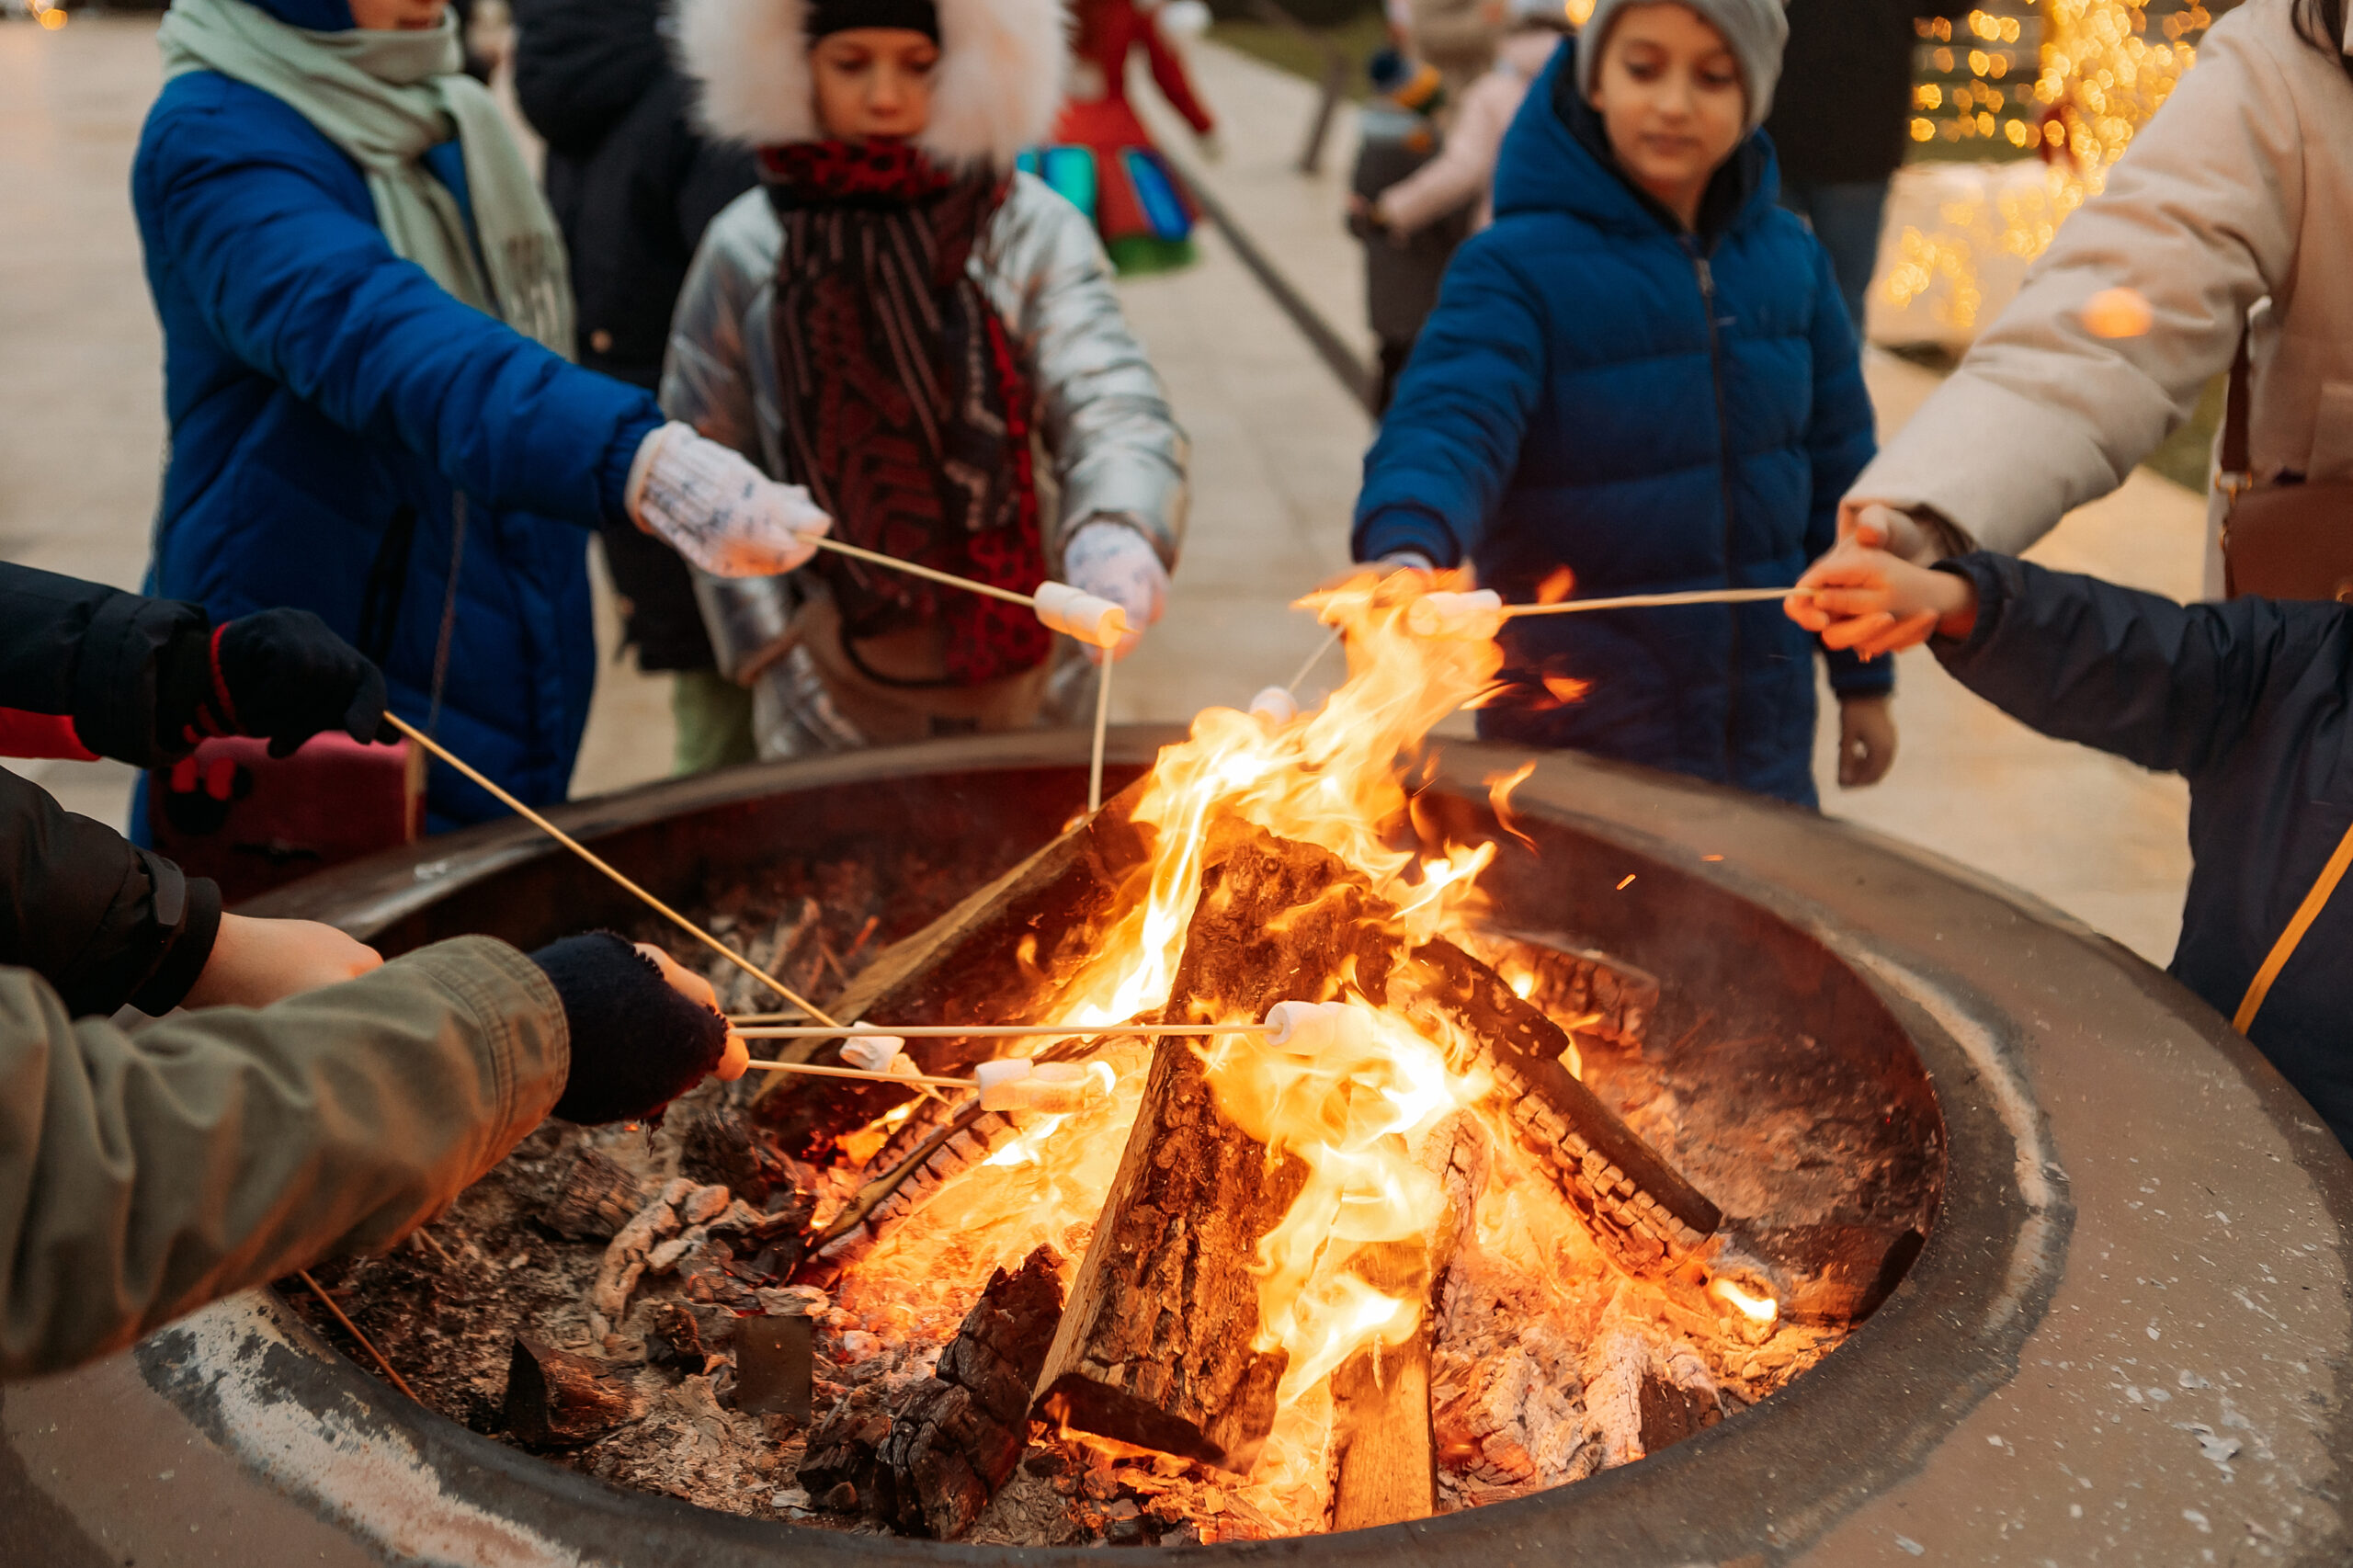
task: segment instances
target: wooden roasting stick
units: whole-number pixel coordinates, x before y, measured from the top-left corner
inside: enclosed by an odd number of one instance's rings
[[[611,866],[559,827],[408,722],[388,712],[385,719],[406,737],[492,794],[494,798],[667,919],[812,1017],[832,1026],[835,1022],[827,1013]]]
[[[812,540],[817,547],[866,562],[1029,608],[1046,627],[1105,651],[1098,679],[1090,766],[1088,812],[1100,809],[1113,660],[1108,653],[1129,631],[1123,609],[1115,604],[1052,581],[1042,584],[1036,594],[1028,594],[970,579],[819,535]]]
[[[1495,590],[1433,591],[1409,603],[1404,616],[1407,629],[1419,636],[1483,640],[1492,637],[1503,620],[1520,618],[1650,608],[1758,603],[1807,595],[1812,591],[1792,587],[1715,589],[1567,600],[1548,604],[1505,604]]]

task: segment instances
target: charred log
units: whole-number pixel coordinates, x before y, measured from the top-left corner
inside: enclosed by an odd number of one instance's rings
[[[1582,1019],[1575,1031],[1620,1046],[1640,1047],[1660,1000],[1661,984],[1654,976],[1613,956],[1573,947],[1563,938],[1487,932],[1476,940],[1477,956],[1500,969],[1516,962],[1526,967],[1534,979],[1527,999],[1532,1006],[1557,1022]]]
[[[643,1414],[643,1405],[632,1392],[609,1380],[602,1362],[553,1348],[531,1337],[518,1335],[514,1342],[505,1403],[506,1427],[519,1442],[535,1449],[582,1445]]]
[[[755,1139],[745,1116],[726,1105],[706,1103],[690,1111],[681,1131],[680,1174],[702,1185],[720,1185],[754,1205],[763,1204],[779,1186],[790,1185],[785,1163],[761,1141]]]
[[[878,1515],[904,1534],[954,1540],[968,1529],[1015,1468],[1027,1442],[1029,1392],[1042,1366],[1063,1308],[1058,1258],[1049,1247],[1040,1247],[1012,1275],[999,1268],[940,1358],[937,1376],[918,1386],[892,1426],[880,1454]]]
[[[810,1432],[797,1481],[809,1495],[829,1509],[845,1512],[875,1495],[879,1452],[893,1425],[881,1386],[870,1383],[852,1388]]]
[[[1907,1273],[1926,1242],[1920,1231],[1906,1225],[1824,1223],[1753,1229],[1741,1238],[1769,1264],[1782,1313],[1796,1322],[1846,1326],[1867,1319]]]
[[[1494,970],[1442,938],[1415,949],[1408,983],[1416,991],[1412,1006],[1439,1008],[1489,1049],[1497,1078],[1517,1100],[1511,1115],[1527,1146],[1545,1158],[1560,1175],[1563,1189],[1604,1251],[1626,1272],[1648,1278],[1665,1273],[1721,1226],[1722,1214],[1562,1063],[1572,1042],[1557,1024],[1519,997]]]
[[[602,1151],[585,1150],[560,1179],[553,1198],[540,1216],[541,1221],[555,1233],[570,1240],[610,1240],[643,1208],[650,1196],[637,1177]]]

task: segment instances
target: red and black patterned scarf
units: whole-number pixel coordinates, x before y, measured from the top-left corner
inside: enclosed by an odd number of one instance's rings
[[[978,234],[1003,199],[1006,182],[985,175],[957,179],[904,143],[821,142],[762,148],[761,174],[784,231],[772,319],[790,472],[835,519],[835,536],[874,551],[1027,594],[1046,575],[1030,449],[1030,390],[1004,324],[965,267]],[[973,685],[1035,667],[1050,652],[1050,635],[1024,608],[825,553],[817,560],[842,614],[846,653],[858,661],[852,641],[935,620],[947,625],[947,685]]]

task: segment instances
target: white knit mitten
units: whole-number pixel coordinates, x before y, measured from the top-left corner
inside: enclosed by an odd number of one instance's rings
[[[1158,621],[1165,610],[1170,577],[1151,543],[1130,523],[1104,516],[1086,522],[1073,535],[1064,551],[1063,577],[1074,588],[1121,606],[1129,631],[1109,654],[1114,660],[1123,658],[1140,643],[1143,629]],[[1103,651],[1090,646],[1087,656],[1099,663]]]
[[[635,458],[627,494],[628,511],[639,525],[669,543],[689,562],[713,575],[732,578],[773,575],[801,567],[814,552],[813,540],[828,531],[832,519],[813,503],[805,488],[774,482],[735,450],[699,435],[692,427],[674,421],[649,434]]]

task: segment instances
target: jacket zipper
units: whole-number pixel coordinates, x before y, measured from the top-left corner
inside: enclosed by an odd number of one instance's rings
[[[1719,436],[1725,586],[1733,586],[1734,528],[1733,454],[1731,447],[1712,272],[1707,255],[1699,250],[1696,239],[1686,238],[1692,256],[1706,321],[1711,379]],[[1741,636],[1738,607],[1724,607],[1730,619],[1726,677],[1727,707],[1724,729],[1723,754],[1726,783],[1737,783],[1734,768],[1739,707]]]

